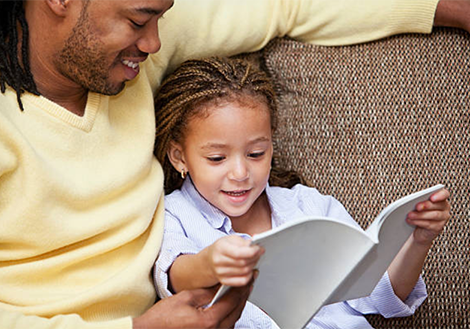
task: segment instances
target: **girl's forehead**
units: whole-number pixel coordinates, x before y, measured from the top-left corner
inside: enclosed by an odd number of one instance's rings
[[[268,107],[266,99],[261,97],[254,97],[250,95],[241,94],[239,95],[232,95],[216,98],[202,102],[195,107],[193,111],[193,115],[197,116],[206,117],[221,109],[224,109],[228,107],[249,109],[252,110],[267,111],[271,117],[271,112]]]
[[[206,145],[211,145],[211,149],[229,148],[230,149],[243,149],[261,142],[268,142],[272,140],[272,130],[269,112],[264,104],[264,110],[248,106],[241,105],[237,102],[232,102],[217,106],[214,105],[212,109],[207,109],[209,114],[204,117],[200,117],[196,116],[189,122],[183,135],[183,143],[188,147],[195,147],[198,149],[207,149]]]

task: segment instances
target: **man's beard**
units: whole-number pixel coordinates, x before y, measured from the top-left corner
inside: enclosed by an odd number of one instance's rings
[[[84,8],[69,38],[65,41],[63,49],[59,52],[56,58],[56,62],[63,75],[90,91],[107,95],[117,95],[124,87],[124,82],[113,84],[109,82],[109,73],[112,67],[119,63],[117,58],[111,65],[106,59],[105,54],[105,45],[100,41],[91,25],[86,9]]]

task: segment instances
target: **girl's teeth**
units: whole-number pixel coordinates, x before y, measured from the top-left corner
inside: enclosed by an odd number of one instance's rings
[[[245,192],[246,191],[243,191],[239,192],[227,192],[227,194],[235,196],[239,196],[244,194]]]

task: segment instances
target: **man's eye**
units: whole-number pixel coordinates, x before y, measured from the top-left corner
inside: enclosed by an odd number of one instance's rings
[[[255,153],[250,153],[248,156],[252,158],[257,158],[262,156],[266,153],[264,152],[253,152]]]
[[[145,24],[140,24],[132,20],[130,20],[134,27],[138,28],[139,29],[145,26],[143,25]]]
[[[226,158],[222,156],[219,156],[215,157],[208,157],[207,159],[212,162],[219,162],[225,159]]]

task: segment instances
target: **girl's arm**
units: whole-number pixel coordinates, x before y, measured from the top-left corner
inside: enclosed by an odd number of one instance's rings
[[[250,241],[235,235],[231,235],[218,240],[198,253],[193,255],[182,255],[177,258],[169,270],[169,285],[174,292],[178,292],[191,289],[211,287],[219,283],[231,286],[245,286],[251,279],[253,274],[253,270],[260,257],[264,251],[261,247],[254,245],[250,245]]]
[[[450,205],[447,199],[450,195],[448,190],[444,189],[431,196],[430,200],[421,203],[417,205],[416,210],[409,213],[407,219],[408,223],[416,226],[415,230],[408,240],[399,252],[389,267],[388,272],[391,283],[395,293],[404,302],[413,289],[421,273],[427,253],[431,247],[434,240],[442,231],[450,217]]]

